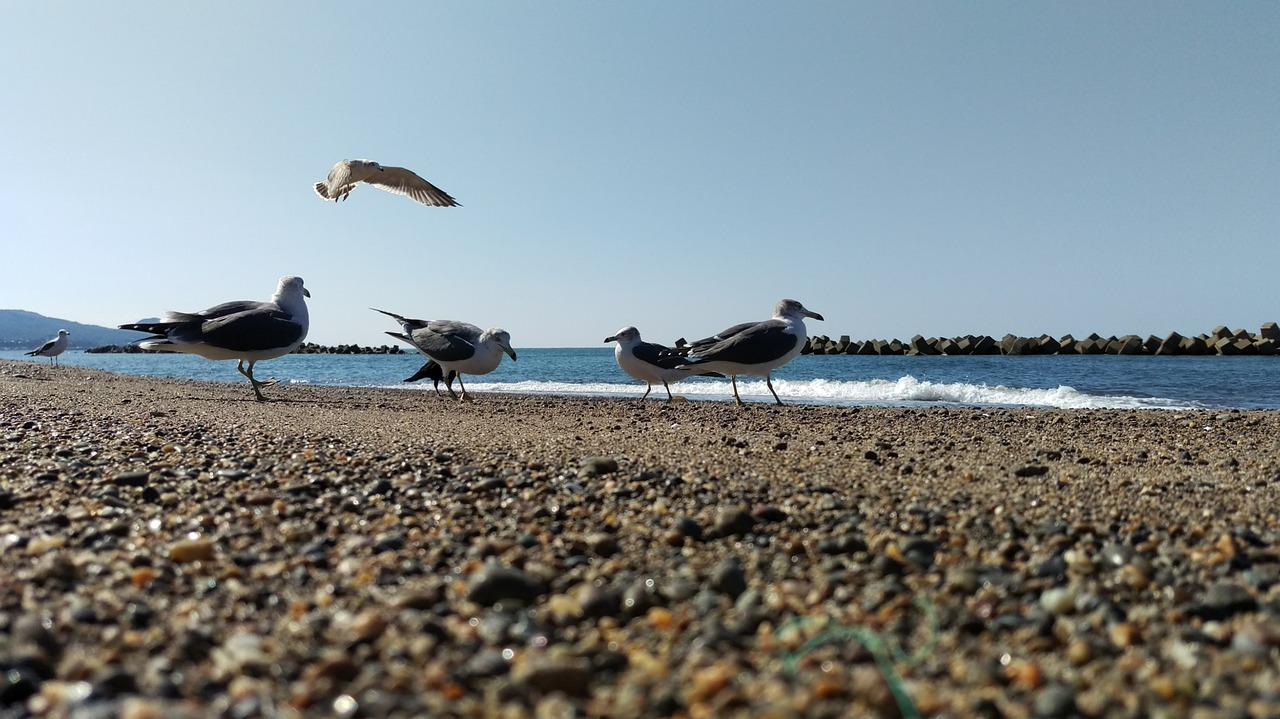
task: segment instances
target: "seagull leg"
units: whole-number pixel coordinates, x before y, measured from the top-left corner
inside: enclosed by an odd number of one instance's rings
[[[249,380],[254,391],[257,401],[265,402],[269,399],[260,391],[260,387],[275,384],[275,380],[271,380],[264,382],[260,382],[253,377],[253,367],[256,361],[249,361],[247,371],[244,365],[244,359],[238,360],[237,370]]]
[[[736,383],[736,375],[730,375],[731,383],[736,404],[740,406],[744,404],[741,400],[737,390]]]
[[[772,386],[770,376],[766,374],[766,383],[771,392],[775,398],[776,403],[781,406],[783,404]]]
[[[673,401],[673,397],[668,384],[664,378],[663,383],[664,387],[668,395],[668,401],[671,402]]]
[[[460,373],[457,377],[462,392],[459,398],[460,401],[473,401],[473,399],[468,393],[461,379]]]
[[[650,393],[652,388],[652,384],[646,381],[646,391],[641,398],[641,403],[645,400]]]

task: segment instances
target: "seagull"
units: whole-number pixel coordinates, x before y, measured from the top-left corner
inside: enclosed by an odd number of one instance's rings
[[[444,372],[440,365],[434,360],[429,359],[415,374],[410,377],[405,379],[404,382],[414,382],[425,378],[429,378],[433,380],[433,384],[436,394],[440,395],[438,387],[441,381],[446,381],[446,388],[452,393],[451,384],[458,377],[458,373],[453,370],[449,370],[447,381]]]
[[[386,333],[409,344],[438,365],[441,378],[456,374],[462,393],[460,398],[452,389],[451,381],[446,383],[449,395],[464,401],[471,399],[461,379],[462,374],[480,375],[490,373],[498,367],[503,351],[515,361],[517,356],[510,343],[509,332],[496,327],[481,331],[479,327],[468,323],[449,320],[425,320],[408,318],[386,311],[370,308],[397,320],[404,330],[404,334],[392,332]],[[432,376],[429,362],[412,379]]]
[[[672,349],[659,344],[642,341],[639,330],[632,325],[621,329],[613,335],[604,339],[605,343],[616,342],[615,358],[620,368],[632,378],[646,382],[647,387],[641,401],[648,397],[654,382],[661,382],[667,392],[669,402],[673,399],[668,383],[686,379],[696,374],[678,368],[689,363],[687,359],[671,353]],[[723,377],[725,375],[715,372],[698,373],[703,376]]]
[[[315,183],[314,189],[322,199],[336,201],[345,200],[357,183],[363,182],[395,194],[405,195],[414,201],[428,206],[445,207],[459,206],[455,199],[445,192],[406,168],[385,166],[373,161],[360,159],[356,160],[343,160],[334,165],[324,182]]]
[[[253,367],[257,361],[272,359],[288,354],[301,345],[308,332],[309,316],[304,297],[311,297],[301,278],[294,276],[281,277],[273,298],[265,302],[243,300],[223,303],[197,313],[167,312],[161,321],[121,325],[120,328],[154,334],[138,344],[144,349],[195,354],[211,360],[238,359],[237,370],[249,380],[258,401],[268,401],[259,388],[277,383],[274,379],[259,381],[253,377]]]
[[[28,356],[50,357],[52,365],[58,365],[57,356],[66,350],[68,343],[68,337],[70,333],[64,329],[60,329],[57,337],[49,340],[35,350],[25,353]]]
[[[807,331],[803,320],[807,317],[823,321],[822,315],[807,309],[797,300],[785,299],[777,302],[771,319],[760,322],[749,322],[735,325],[713,336],[696,341],[685,347],[674,349],[672,353],[688,358],[687,368],[720,371],[730,375],[735,401],[742,405],[736,386],[736,375],[763,376],[778,405],[783,404],[771,384],[770,371],[784,365],[799,355],[807,340]]]

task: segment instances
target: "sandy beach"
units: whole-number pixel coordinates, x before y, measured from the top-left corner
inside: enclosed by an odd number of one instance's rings
[[[247,384],[145,379],[35,363],[1,362],[0,367],[0,716],[887,717],[1276,717],[1280,706],[1280,413],[847,408],[482,394],[465,404],[423,391],[277,386],[256,403]]]

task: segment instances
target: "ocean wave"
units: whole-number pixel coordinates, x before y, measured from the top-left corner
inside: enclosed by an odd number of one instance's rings
[[[1072,409],[1201,409],[1199,404],[1154,397],[1089,394],[1064,385],[1053,388],[1024,388],[995,385],[922,381],[908,375],[895,380],[844,381],[840,380],[773,380],[774,388],[783,400],[799,403],[850,406],[917,406],[1030,407]],[[583,396],[642,396],[645,387],[637,383],[583,383],[525,380],[516,382],[467,382],[469,391],[486,392]],[[701,399],[732,399],[732,389],[729,381],[697,379],[671,385],[672,394]],[[739,379],[738,394],[746,401],[773,401],[764,380]],[[665,392],[659,384],[650,396],[665,399]],[[432,387],[420,385],[416,387],[430,392]]]

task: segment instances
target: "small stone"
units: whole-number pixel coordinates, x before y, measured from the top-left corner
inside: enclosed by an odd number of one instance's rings
[[[213,559],[216,553],[216,547],[214,542],[207,538],[199,537],[179,541],[170,546],[169,559],[178,563],[186,563]]]
[[[1064,616],[1074,611],[1077,593],[1073,587],[1055,587],[1046,590],[1041,596],[1040,603],[1045,610],[1056,616]]]
[[[1191,608],[1190,613],[1212,620],[1219,620],[1228,618],[1238,613],[1254,611],[1258,605],[1256,600],[1244,586],[1228,582],[1220,582],[1210,587],[1206,592],[1202,601],[1199,605]]]
[[[748,584],[741,562],[735,557],[730,557],[719,564],[712,573],[709,584],[711,588],[734,599],[746,591]]]
[[[756,522],[747,508],[742,506],[724,508],[718,513],[713,527],[714,535],[724,537],[744,534],[751,531]]]
[[[1045,719],[1054,719],[1070,717],[1076,715],[1078,711],[1076,706],[1074,689],[1066,685],[1054,683],[1044,687],[1037,696],[1034,703],[1034,716]]]
[[[513,599],[529,603],[545,592],[545,588],[540,581],[520,570],[494,563],[488,563],[472,576],[468,586],[468,598],[475,603],[483,605],[492,605],[507,599]]]
[[[604,533],[594,533],[589,535],[585,538],[585,542],[590,550],[597,555],[603,557],[608,557],[618,553],[619,549],[619,544],[615,535]]]
[[[864,551],[868,549],[866,542],[861,538],[855,535],[844,535],[844,536],[822,539],[818,545],[818,551],[823,554],[830,555],[841,555]]]
[[[538,693],[545,694],[558,691],[573,697],[587,697],[590,693],[590,667],[586,661],[575,657],[561,656],[538,656],[530,655],[513,676],[515,681]]]
[[[917,566],[923,568],[930,567],[934,562],[934,558],[938,548],[937,543],[923,538],[913,538],[905,543],[901,551],[905,558]]]
[[[691,517],[683,516],[676,519],[673,525],[673,529],[681,535],[694,540],[700,540],[703,535],[703,530],[697,521]]]
[[[140,487],[144,487],[148,485],[149,481],[149,472],[145,471],[131,471],[118,474],[113,477],[112,482],[117,486]]]
[[[618,470],[618,464],[615,459],[608,457],[587,457],[580,462],[579,471],[580,476],[587,476],[587,477],[611,474]]]
[[[1014,470],[1014,476],[1021,478],[1025,478],[1042,476],[1049,471],[1049,467],[1041,465],[1025,465]]]
[[[778,507],[771,505],[756,506],[752,511],[753,518],[760,522],[781,522],[787,518],[787,513]]]

